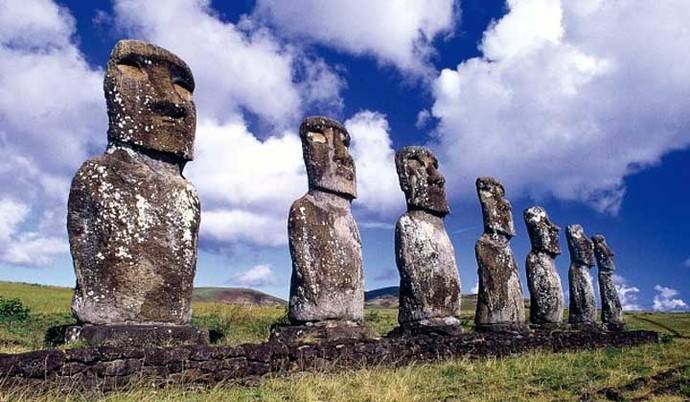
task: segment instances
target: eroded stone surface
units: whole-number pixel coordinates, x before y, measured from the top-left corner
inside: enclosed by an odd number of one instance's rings
[[[396,153],[396,165],[401,187],[406,196],[408,211],[398,219],[395,232],[395,245],[396,261],[400,277],[400,288],[398,321],[403,327],[422,326],[459,326],[460,300],[460,283],[454,249],[444,225],[443,218],[449,211],[444,188],[445,181],[438,169],[438,162],[430,150],[420,147],[405,147]]]
[[[476,244],[475,251],[478,264],[479,289],[475,322],[477,330],[481,331],[526,330],[523,296],[517,267],[509,241],[515,235],[511,203],[504,198],[505,194],[504,188],[496,179],[488,177],[479,177],[476,182],[477,190],[482,208],[484,223],[484,233]]]
[[[106,152],[84,163],[73,178],[69,198],[67,224],[77,283],[72,304],[73,314],[81,324],[187,324],[191,318],[191,297],[196,264],[200,206],[195,189],[182,174],[183,166],[192,156],[195,121],[194,105],[191,99],[193,83],[189,69],[184,62],[166,50],[138,41],[119,41],[110,57],[104,85],[110,122]]]
[[[363,321],[364,287],[360,235],[351,211],[350,202],[355,196],[355,170],[353,161],[348,152],[350,138],[345,128],[335,121],[321,117],[306,118],[300,128],[300,132],[309,181],[309,192],[293,203],[288,216],[288,236],[293,269],[291,281],[288,317],[293,324],[331,320],[359,322]]]
[[[376,338],[374,331],[368,327],[356,322],[337,320],[331,320],[297,325],[278,325],[271,328],[270,341],[282,343],[288,345],[313,344],[333,342],[372,339]]]
[[[566,230],[566,235],[571,261],[569,271],[569,323],[574,325],[591,326],[596,326],[596,305],[591,277],[589,271],[594,265],[594,250],[592,241],[587,237],[583,229],[580,225],[569,225]]]
[[[537,325],[557,325],[562,322],[564,307],[564,298],[560,278],[556,270],[555,259],[561,252],[559,241],[559,234],[560,228],[551,222],[546,212],[542,207],[535,206],[525,210],[523,215],[530,239],[532,248],[526,259],[527,280],[530,293],[530,323]]]
[[[600,234],[597,234],[592,237],[595,255],[599,271],[598,276],[601,300],[601,319],[607,329],[612,330],[622,330],[624,326],[622,306],[614,283],[613,276],[615,271],[614,254],[608,245],[604,236]]]
[[[401,149],[396,153],[395,163],[401,189],[405,195],[408,210],[423,210],[439,216],[445,216],[450,212],[445,191],[445,179],[439,170],[438,160],[432,152],[427,148],[419,146],[409,146]]]
[[[339,122],[325,117],[313,116],[305,119],[300,126],[300,136],[302,140],[303,154],[308,177],[309,189],[320,190],[339,194],[350,200],[356,198],[356,172],[354,162],[348,151],[350,144],[350,134]]]
[[[125,143],[174,155],[184,160],[192,160],[196,121],[196,111],[192,96],[195,83],[190,69],[184,61],[169,51],[142,41],[132,40],[122,40],[116,44],[108,60],[104,83],[109,122],[108,141]]]
[[[113,325],[101,326],[86,325],[82,326],[69,326],[65,327],[63,344],[80,344],[119,347],[130,347],[134,345],[138,347],[149,347],[172,346],[209,344],[209,335],[207,330],[198,328],[188,325],[159,326],[147,325]]]

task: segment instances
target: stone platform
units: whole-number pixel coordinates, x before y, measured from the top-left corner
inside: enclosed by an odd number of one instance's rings
[[[277,341],[231,347],[215,346],[189,346],[162,348],[130,347],[101,347],[61,350],[51,349],[11,355],[0,355],[0,388],[18,384],[42,384],[48,382],[53,386],[64,384],[73,387],[80,384],[89,388],[97,387],[106,390],[144,379],[156,385],[179,381],[208,384],[220,382],[251,383],[268,374],[281,375],[302,371],[381,366],[396,366],[417,362],[425,362],[464,357],[499,357],[540,350],[557,352],[592,349],[610,346],[623,347],[659,342],[659,333],[646,331],[604,332],[574,331],[537,331],[527,334],[491,333],[469,333],[456,335],[418,334],[413,336],[387,337],[376,340],[340,341],[298,345],[290,345]]]
[[[290,345],[339,342],[342,341],[360,341],[377,339],[375,332],[369,327],[360,323],[337,321],[325,321],[314,324],[292,325],[277,325],[272,327],[270,335],[269,342],[278,342]]]
[[[46,343],[50,345],[59,345],[63,344],[70,345],[124,347],[160,347],[194,345],[207,345],[209,341],[209,335],[207,330],[188,325],[110,325],[106,326],[90,325],[70,325],[50,328],[46,335]]]

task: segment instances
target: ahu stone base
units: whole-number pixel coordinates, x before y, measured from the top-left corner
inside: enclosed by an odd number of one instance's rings
[[[626,347],[659,342],[659,333],[648,331],[603,332],[575,331],[536,331],[525,335],[505,333],[469,333],[458,335],[422,334],[376,339],[327,342],[300,345],[288,344],[276,340],[258,344],[247,344],[234,347],[216,346],[188,346],[161,348],[143,347],[133,343],[130,347],[99,347],[61,350],[53,349],[17,354],[0,355],[0,388],[16,385],[81,386],[90,389],[110,390],[130,384],[138,384],[145,380],[147,384],[191,383],[212,384],[220,382],[250,384],[265,375],[284,375],[302,371],[325,370],[404,365],[416,362],[427,362],[455,358],[501,357],[537,350],[558,352],[583,350],[606,347]]]
[[[135,345],[139,347],[158,347],[196,345],[209,345],[209,334],[207,330],[188,325],[71,325],[51,328],[46,335],[46,343],[55,345],[64,344],[68,346],[74,345],[123,347],[130,347]]]
[[[360,323],[345,321],[325,321],[317,323],[308,323],[300,325],[277,325],[271,328],[269,342],[279,342],[290,345],[301,344],[326,343],[345,341],[358,341],[369,340],[378,338],[373,330],[369,327]]]

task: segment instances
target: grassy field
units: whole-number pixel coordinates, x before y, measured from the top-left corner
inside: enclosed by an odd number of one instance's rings
[[[656,330],[665,335],[666,342],[622,350],[614,348],[573,353],[535,353],[503,359],[457,360],[432,364],[419,364],[396,369],[381,368],[334,373],[307,373],[284,378],[267,378],[253,388],[220,384],[214,388],[201,389],[180,384],[158,390],[143,383],[121,392],[105,394],[28,389],[0,390],[0,401],[155,401],[457,401],[493,401],[516,400],[543,401],[566,400],[637,400],[690,401],[690,314],[633,313],[625,315],[630,327]],[[73,322],[68,310],[71,294],[68,289],[33,285],[0,283],[0,296],[21,299],[32,311],[25,322],[0,323],[0,353],[13,353],[42,347],[43,333],[49,326]],[[219,343],[232,344],[265,340],[271,323],[284,318],[284,308],[229,305],[203,302],[194,304],[194,323],[211,329],[224,336]],[[367,309],[366,320],[380,333],[385,333],[395,325],[397,311],[389,309]],[[463,311],[464,324],[470,327],[472,311]]]

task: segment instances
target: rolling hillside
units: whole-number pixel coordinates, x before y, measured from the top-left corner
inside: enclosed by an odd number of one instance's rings
[[[399,286],[393,286],[371,290],[365,292],[365,304],[367,307],[378,308],[398,308]],[[474,312],[476,307],[477,295],[475,294],[462,295],[461,307],[462,311],[466,312],[469,311]]]
[[[284,300],[257,290],[244,288],[207,287],[194,288],[193,301],[206,302],[237,304],[246,304],[268,306],[284,306],[288,303]]]
[[[0,296],[11,298],[20,298],[32,309],[52,309],[64,310],[69,308],[73,291],[72,288],[21,283],[7,282],[0,282]],[[286,301],[257,290],[241,288],[207,287],[194,288],[193,301],[198,302],[233,304],[245,304],[265,306],[286,306]]]

